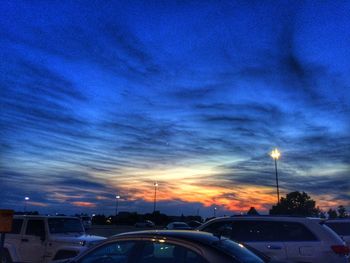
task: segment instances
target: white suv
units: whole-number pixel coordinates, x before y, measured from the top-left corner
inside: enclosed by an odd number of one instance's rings
[[[214,234],[226,236],[233,240],[245,243],[270,257],[274,260],[284,262],[323,263],[345,263],[349,262],[349,249],[338,235],[319,220],[305,218],[291,217],[257,216],[236,216],[232,217],[227,217],[212,219],[196,229],[203,231],[214,233]]]
[[[106,238],[96,236],[86,235],[86,234],[80,219],[75,217],[57,216],[14,216],[12,228],[12,232],[5,235],[5,262],[22,262],[45,263],[54,260],[58,260],[73,257],[92,245],[101,241]]]

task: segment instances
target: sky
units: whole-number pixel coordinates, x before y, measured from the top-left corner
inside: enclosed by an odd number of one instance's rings
[[[253,205],[260,213],[266,213],[276,202],[275,166],[268,153],[276,147],[282,152],[277,164],[281,195],[294,191],[306,191],[324,211],[342,204],[350,211],[350,16],[350,1],[101,1],[33,1],[1,0],[0,8],[0,207],[21,211],[25,208],[43,213],[95,213],[114,214],[116,206],[115,195],[120,195],[118,211],[153,212],[154,182],[158,183],[156,209],[166,214],[211,216],[216,206],[218,216],[245,212]],[[25,205],[24,196],[31,197]]]

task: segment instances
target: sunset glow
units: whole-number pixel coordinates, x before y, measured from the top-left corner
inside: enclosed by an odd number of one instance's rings
[[[350,44],[348,39],[350,4],[345,1],[281,1],[277,3],[266,1],[62,1],[1,1],[0,16],[0,128],[0,209],[36,211],[45,214],[103,214],[107,216],[122,212],[150,213],[157,211],[171,215],[200,215],[204,217],[246,213],[252,206],[265,215],[283,196],[294,191],[306,192],[323,211],[343,205],[350,211],[349,149],[350,141]]]

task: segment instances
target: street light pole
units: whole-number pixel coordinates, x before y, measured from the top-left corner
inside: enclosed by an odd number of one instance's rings
[[[158,184],[156,181],[154,184],[154,202],[153,213],[155,213],[156,209],[156,195]]]
[[[115,215],[117,218],[118,212],[118,202],[120,198],[119,194],[118,196],[117,194],[115,198],[116,198],[116,206]]]
[[[31,200],[30,199],[29,197],[25,197],[24,200],[24,212],[26,212],[27,208],[27,201]]]
[[[214,207],[214,217],[216,217],[216,213],[217,207]]]
[[[279,193],[279,189],[278,174],[277,165],[277,161],[279,158],[281,154],[280,153],[278,150],[279,149],[275,149],[271,152],[270,156],[274,159],[275,167],[276,182],[277,194],[277,204],[279,204],[280,200]]]

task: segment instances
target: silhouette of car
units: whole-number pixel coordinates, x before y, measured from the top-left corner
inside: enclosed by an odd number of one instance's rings
[[[139,222],[138,221],[135,225],[135,227],[141,228],[146,227],[155,227],[155,225],[152,221],[148,220],[144,220],[146,221]]]
[[[296,217],[264,216],[235,216],[231,217],[225,217],[213,219],[205,223],[196,230],[199,230],[225,236],[237,242],[241,242],[265,254],[273,260],[289,263],[290,262],[327,263],[345,263],[349,262],[349,249],[337,234],[328,227],[322,223],[320,219],[315,219]]]
[[[187,224],[183,222],[173,222],[169,223],[166,227],[166,229],[171,230],[191,230],[192,228]]]
[[[111,237],[72,260],[64,261],[72,263],[113,263],[117,262],[140,263],[264,263],[263,260],[242,245],[226,238],[218,237],[212,234],[198,231],[187,231],[153,230],[151,231],[145,231],[133,232],[121,234]]]

